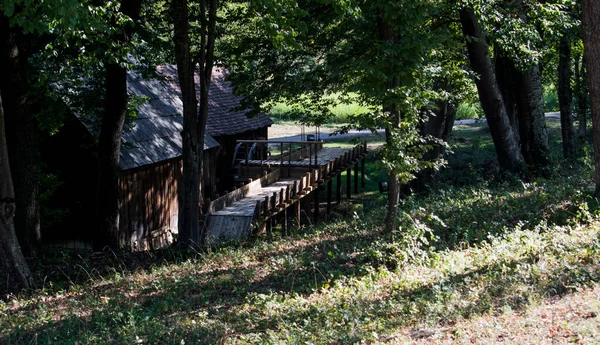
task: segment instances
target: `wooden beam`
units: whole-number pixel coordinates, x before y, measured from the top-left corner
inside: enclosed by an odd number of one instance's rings
[[[327,206],[326,210],[327,220],[331,212],[331,201],[332,187],[332,183],[333,183],[332,179],[329,179],[327,183],[327,196],[326,194],[327,202]]]
[[[347,198],[350,199],[351,197],[351,174],[352,176],[351,170],[352,172],[351,166],[348,166],[347,170],[346,171],[347,176],[346,179],[346,186]]]
[[[355,165],[354,163],[354,193],[357,194],[358,194],[358,170],[359,166],[358,165],[358,161]]]
[[[320,192],[321,188],[317,187],[314,192],[314,215],[313,213],[315,223],[319,221],[319,219],[320,213],[319,215],[320,207]]]

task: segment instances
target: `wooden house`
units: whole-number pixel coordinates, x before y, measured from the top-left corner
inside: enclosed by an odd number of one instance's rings
[[[146,101],[137,107],[138,115],[128,130],[124,131],[120,163],[120,178],[121,192],[119,224],[122,244],[138,250],[162,247],[172,241],[172,234],[177,233],[178,211],[178,189],[181,183],[182,171],[182,144],[180,132],[183,126],[183,109],[175,66],[161,66],[157,70],[165,79],[146,79],[135,73],[128,73],[128,90],[131,95],[144,97]],[[215,67],[209,93],[209,114],[204,149],[203,197],[214,199],[218,194],[233,188],[232,162],[236,139],[266,138],[268,128],[273,122],[264,114],[248,119],[244,110],[236,110],[240,104],[241,97],[236,96],[222,69]],[[76,186],[69,188],[75,191],[84,189],[88,191],[95,191],[89,177],[95,175],[93,160],[87,167],[78,165],[79,174],[88,178],[74,178]],[[89,195],[82,200],[85,217],[90,217],[89,210],[93,208],[93,199]],[[87,128],[88,134],[92,131],[90,126],[85,127],[75,121],[66,132],[73,132],[72,128]],[[66,138],[66,145],[76,146]],[[62,136],[70,139],[73,133]]]

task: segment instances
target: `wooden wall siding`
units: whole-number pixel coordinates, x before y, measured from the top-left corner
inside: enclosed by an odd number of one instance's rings
[[[178,183],[181,179],[182,170],[181,159],[174,159],[135,169],[122,172],[120,177],[121,191],[120,220],[120,230],[122,243],[129,246],[133,249],[142,250],[154,248],[160,243],[164,245],[166,233],[174,227],[173,221],[176,217],[178,210],[177,189]]]
[[[182,163],[181,158],[174,159],[121,172],[120,180],[121,190],[120,218],[119,222],[122,245],[130,247],[135,250],[144,250],[164,247],[172,242],[172,232],[177,231],[178,211],[178,188],[182,175]],[[215,148],[204,152],[204,186],[208,195],[216,191],[216,178],[217,174],[215,163],[217,152]]]

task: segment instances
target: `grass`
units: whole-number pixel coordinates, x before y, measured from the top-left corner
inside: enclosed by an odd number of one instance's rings
[[[544,177],[526,182],[501,174],[490,161],[494,150],[483,126],[457,127],[448,169],[440,173],[434,189],[402,200],[400,229],[391,242],[381,233],[385,197],[374,190],[377,181],[386,177],[375,154],[369,157],[367,168],[369,178],[366,192],[342,203],[325,223],[305,227],[287,236],[276,234],[270,240],[258,235],[228,246],[201,252],[185,252],[169,249],[162,252],[123,254],[104,253],[88,258],[68,258],[36,268],[38,274],[63,272],[47,279],[42,289],[30,295],[10,296],[0,301],[0,344],[121,344],[248,344],[457,343],[600,344],[600,227],[597,201],[591,197],[591,167],[585,161],[568,166],[559,161]],[[557,124],[550,123],[552,148],[557,144]]]
[[[326,121],[324,125],[326,127],[337,127],[351,122],[351,117],[361,114],[370,112],[370,108],[360,105],[356,95],[349,95],[349,100],[342,100],[340,94],[332,94],[325,97],[327,100],[331,100],[334,104],[327,107],[327,108],[331,115]],[[296,124],[302,122],[298,117],[297,112],[305,114],[309,111],[300,104],[289,104],[282,102],[274,103],[268,115],[273,119],[275,123],[282,124]]]

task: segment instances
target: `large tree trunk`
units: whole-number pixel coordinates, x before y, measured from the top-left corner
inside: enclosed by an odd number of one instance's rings
[[[175,56],[180,86],[182,94],[183,110],[182,152],[183,172],[182,184],[179,188],[179,207],[178,236],[179,246],[194,246],[200,243],[199,227],[199,220],[200,170],[200,166],[202,159],[202,149],[197,146],[197,119],[198,115],[196,93],[194,79],[194,73],[195,69],[190,56],[188,12],[186,0],[173,0],[173,11]]]
[[[539,67],[535,64],[524,71],[517,71],[516,98],[519,125],[519,129],[521,148],[521,152],[527,164],[540,168],[548,165],[550,161],[549,152],[549,148],[543,100],[543,92]]]
[[[201,245],[204,240],[204,235],[201,231],[199,224],[201,212],[202,178],[202,173],[204,138],[205,129],[208,116],[208,92],[212,74],[214,45],[216,30],[216,14],[217,4],[216,0],[209,0],[208,19],[206,0],[201,0],[200,4],[201,34],[200,51],[197,59],[200,69],[200,109],[197,108],[196,90],[194,79],[195,65],[190,55],[189,29],[187,0],[172,0],[173,12],[175,54],[182,97],[184,118],[182,135],[183,149],[183,180],[179,190],[179,245],[184,247]]]
[[[200,163],[198,175],[200,180],[200,206],[203,206],[204,177],[204,144],[208,115],[209,91],[212,75],[214,60],[214,50],[216,35],[216,26],[217,0],[209,0],[207,14],[207,4],[205,0],[200,1],[202,15],[201,16],[201,50],[197,57],[197,63],[200,68],[200,101],[197,128],[197,146],[201,148]],[[206,234],[200,230],[200,240],[204,242]]]
[[[583,0],[583,15],[585,60],[588,78],[588,83],[590,91],[590,95],[592,118],[592,123],[594,142],[595,174],[595,182],[596,188],[595,193],[596,197],[600,197],[600,81],[600,3],[596,0]]]
[[[128,101],[127,84],[127,70],[118,63],[106,63],[106,93],[104,111],[99,138],[98,157],[98,170],[96,196],[96,225],[97,229],[94,235],[94,249],[99,250],[105,247],[117,248],[123,245],[126,238],[119,233],[119,199],[120,195],[119,174],[119,167],[123,126],[126,118]],[[123,14],[135,20],[138,18],[141,6],[141,0],[123,0],[120,10]],[[112,39],[118,44],[126,44],[134,28],[129,25]]]
[[[572,100],[571,77],[571,48],[570,43],[566,37],[562,37],[560,41],[559,54],[560,52],[558,71],[558,94],[560,111],[561,129],[563,152],[564,159],[574,159],[576,156],[576,145],[571,107]]]
[[[582,56],[576,55],[574,60],[575,64],[574,68],[575,70],[575,95],[577,102],[578,133],[578,140],[583,143],[586,140],[587,126],[588,96],[589,92],[585,75],[585,67]]]
[[[537,168],[542,168],[550,164],[550,159],[548,139],[545,117],[542,81],[540,67],[537,63],[522,70],[515,67],[516,75],[516,103],[518,116],[521,151],[526,163]],[[518,15],[525,24],[529,21],[525,7],[525,0],[513,2]]]
[[[495,52],[494,59],[494,64],[497,81],[505,106],[506,111],[512,128],[517,133],[519,128],[518,123],[515,94],[515,83],[514,78],[516,71],[513,62],[509,59],[498,45],[496,45],[494,51]],[[520,140],[518,136],[516,140]]]
[[[519,144],[517,136],[511,125],[496,79],[493,67],[491,62],[489,49],[486,43],[486,37],[473,11],[469,9],[461,9],[460,14],[460,19],[470,61],[472,69],[478,76],[476,83],[481,104],[487,120],[495,147],[499,164],[502,168],[512,172],[522,172],[525,168],[524,160],[519,148]]]
[[[17,281],[21,288],[28,289],[34,286],[33,277],[24,258],[16,236],[13,222],[14,218],[16,205],[6,142],[6,137],[4,113],[2,103],[2,97],[0,91],[0,238],[1,248],[0,258],[5,261],[6,273],[16,275]],[[4,276],[3,282],[11,281]],[[1,73],[0,77],[5,77]]]
[[[39,207],[39,192],[37,170],[37,150],[35,142],[36,130],[27,81],[26,64],[27,58],[23,56],[18,44],[17,38],[6,17],[0,15],[0,67],[3,71],[0,86],[5,99],[4,104],[7,133],[7,143],[11,160],[12,175],[15,177],[14,181],[17,208],[15,218],[15,226],[18,238],[25,254],[29,256],[36,256],[41,246],[40,218]]]
[[[94,237],[94,250],[101,250],[106,246],[116,249],[122,244],[119,237],[119,198],[120,194],[119,179],[119,168],[122,132],[125,119],[128,99],[126,85],[126,70],[118,65],[110,63],[106,67],[106,95],[105,106],[99,138],[98,159],[98,170],[96,196],[96,222],[97,230]]]

